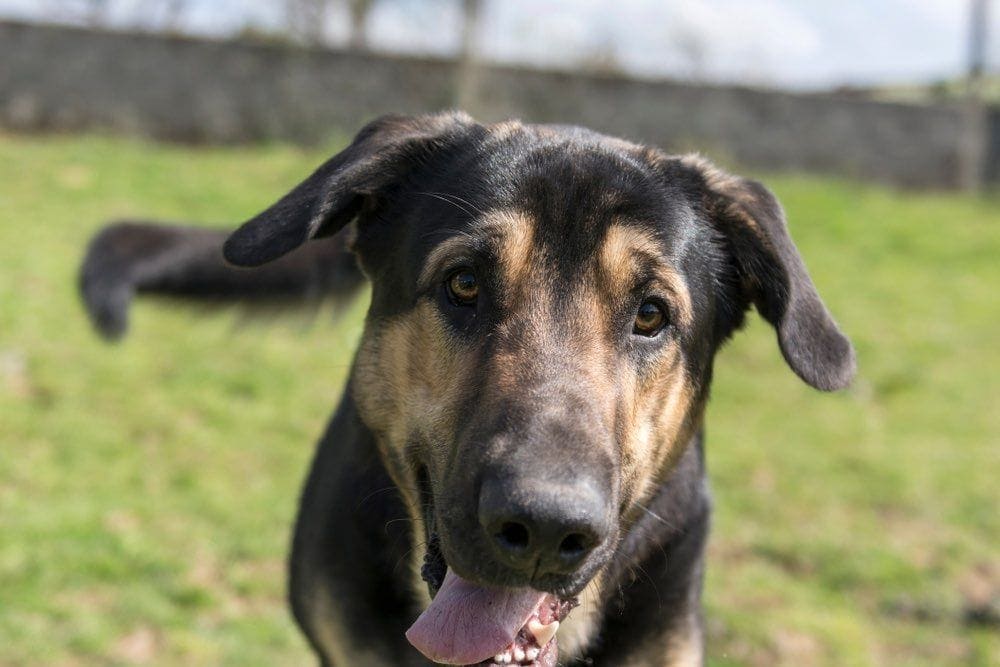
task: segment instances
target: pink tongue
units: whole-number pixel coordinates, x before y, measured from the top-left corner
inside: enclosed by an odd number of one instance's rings
[[[428,658],[437,663],[460,665],[473,665],[492,657],[509,646],[546,594],[528,588],[514,589],[494,589],[477,586],[459,577],[449,568],[439,591],[429,606],[418,618],[405,634],[410,643]]]

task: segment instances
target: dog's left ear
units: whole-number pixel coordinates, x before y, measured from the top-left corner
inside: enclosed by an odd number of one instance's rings
[[[366,202],[386,193],[415,168],[435,153],[459,142],[476,123],[465,113],[455,112],[415,117],[387,116],[374,121],[361,130],[350,145],[321,166],[310,176],[274,204],[238,228],[224,244],[223,253],[227,261],[236,266],[253,267],[277,259],[311,239],[335,233],[353,220]]]
[[[744,290],[762,316],[775,327],[783,356],[798,376],[813,387],[826,391],[841,389],[849,385],[856,371],[855,355],[851,343],[838,327],[819,296],[800,255],[789,234],[783,210],[775,196],[764,185],[752,180],[730,175],[698,157],[686,156],[673,161],[673,168],[680,170],[701,194],[707,214],[725,238],[730,249]]]

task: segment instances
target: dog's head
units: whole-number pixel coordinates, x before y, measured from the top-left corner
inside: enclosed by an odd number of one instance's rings
[[[226,243],[226,258],[238,265],[257,265],[280,256],[313,237],[333,233],[356,218],[355,253],[372,283],[372,300],[351,386],[361,417],[376,435],[384,460],[424,532],[416,541],[428,540],[464,585],[514,589],[527,587],[565,597],[578,593],[605,565],[642,504],[662,482],[700,424],[716,350],[741,322],[751,303],[776,329],[780,349],[791,368],[810,385],[828,391],[846,386],[854,372],[853,350],[823,305],[788,234],[780,205],[770,192],[756,182],[726,174],[698,158],[669,156],[659,151],[582,130],[510,123],[483,127],[460,113],[417,118],[384,118],[364,128],[352,144],[269,209],[242,226]]]

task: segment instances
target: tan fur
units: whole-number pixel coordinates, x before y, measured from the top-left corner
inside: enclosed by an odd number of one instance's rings
[[[363,419],[374,432],[380,435],[379,441],[397,455],[401,452],[409,433],[424,435],[450,435],[454,428],[454,422],[465,388],[464,380],[470,373],[472,360],[459,343],[450,335],[436,307],[428,300],[422,300],[412,311],[386,321],[369,321],[359,354],[355,395]]]
[[[524,284],[529,278],[528,271],[535,256],[534,239],[534,224],[526,214],[513,210],[495,210],[484,213],[477,228],[488,237],[488,242],[499,258],[503,275],[502,283],[509,290]],[[469,239],[460,235],[445,240],[439,244],[429,253],[419,274],[418,283],[422,288],[427,287],[436,276],[442,265],[450,259],[470,255]]]
[[[697,153],[690,153],[679,157],[680,162],[685,166],[701,174],[707,187],[712,190],[722,192],[730,191],[739,187],[740,177],[735,176],[719,168],[703,156]]]
[[[499,142],[504,141],[524,131],[524,126],[520,120],[508,120],[488,126],[492,139]]]
[[[468,246],[468,240],[460,236],[447,239],[436,246],[428,255],[418,277],[418,284],[421,289],[426,288],[434,279],[442,264],[452,257],[465,253]]]
[[[413,548],[410,553],[410,572],[412,589],[415,593],[417,609],[427,609],[431,602],[430,594],[422,576],[422,568],[424,561],[424,550],[420,548]],[[411,508],[409,513],[412,521],[412,534],[416,536],[415,543],[419,544],[425,535],[424,514]]]
[[[671,268],[660,252],[656,238],[650,233],[636,227],[623,224],[616,224],[609,227],[600,253],[601,269],[601,277],[607,292],[611,295],[623,298],[631,288],[637,266],[637,259],[643,256],[658,260],[656,275],[658,281],[671,293],[676,314],[684,325],[689,324],[693,316],[690,293],[684,280],[676,271]]]
[[[467,378],[471,371],[472,357],[450,337],[433,304],[424,300],[411,311],[387,322],[369,322],[356,362],[357,380],[354,395],[362,419],[375,434],[382,457],[404,500],[411,522],[414,544],[421,543],[424,538],[423,517],[413,469],[405,449],[413,434],[423,435],[428,442],[444,442],[454,438],[457,417],[462,407]],[[419,577],[421,549],[414,549],[412,564],[414,587],[421,603],[429,603],[427,592]]]
[[[697,620],[690,620],[686,625],[673,634],[668,642],[668,650],[666,662],[662,663],[669,667],[699,667],[704,664],[704,640],[700,626]]]
[[[684,371],[677,343],[669,343],[653,369],[642,379],[633,369],[622,369],[618,381],[618,436],[620,443],[623,500],[641,502],[650,494],[681,453],[679,445],[686,442],[689,429],[684,419],[692,405],[694,392]],[[616,224],[609,227],[601,250],[598,283],[611,298],[624,299],[634,285],[638,257],[644,256],[657,261],[656,276],[661,288],[671,294],[671,310],[680,328],[689,325],[693,316],[690,294],[685,282],[660,253],[656,239],[649,232],[624,224]]]
[[[602,612],[601,605],[603,598],[603,573],[599,573],[578,598],[579,606],[561,623],[558,634],[560,664],[570,664],[573,658],[581,657],[593,640],[596,632],[602,621]]]
[[[675,629],[666,637],[655,637],[640,648],[632,658],[615,667],[701,667],[704,663],[704,644],[701,629],[697,619],[691,618]]]
[[[699,173],[704,180],[706,188],[715,195],[715,199],[706,203],[719,216],[739,220],[758,235],[763,235],[757,220],[746,210],[746,204],[755,204],[755,197],[743,186],[744,180],[719,168],[698,153],[690,153],[679,158],[681,163]]]
[[[448,331],[435,305],[424,299],[411,311],[387,321],[368,321],[356,363],[357,381],[354,385],[354,395],[363,421],[375,433],[382,457],[402,494],[412,526],[414,544],[422,542],[424,530],[420,499],[416,491],[416,481],[405,448],[415,434],[430,442],[450,442],[455,438],[456,421],[463,408],[468,379],[472,375],[474,359]],[[490,213],[484,224],[496,246],[509,282],[517,285],[525,279],[527,260],[531,255],[532,225],[525,217],[510,211]],[[430,284],[442,263],[466,253],[468,240],[460,236],[441,242],[428,256],[419,278],[421,285]],[[426,587],[420,579],[422,549],[412,549],[411,567],[415,591],[422,607],[430,603]]]
[[[313,618],[322,619],[322,622],[314,624],[313,631],[326,664],[339,665],[375,666],[384,664],[384,658],[361,648],[349,633],[345,631],[346,624],[341,613],[343,606],[333,600],[336,592],[326,588],[318,588],[313,598],[314,609]]]
[[[678,351],[674,350],[646,380],[634,382],[622,396],[623,420],[619,427],[620,446],[622,455],[622,487],[624,499],[642,504],[651,495],[682,453],[682,447],[690,437],[693,425],[687,417],[692,406],[693,390],[683,370],[679,368]]]
[[[435,305],[425,298],[412,311],[385,321],[369,321],[358,353],[355,395],[363,421],[377,434],[384,458],[399,464],[405,456],[404,447],[411,434],[426,436],[426,441],[439,442],[453,440],[455,424],[475,361],[458,339],[451,335]],[[519,285],[528,280],[529,259],[532,255],[533,224],[523,215],[509,210],[486,213],[483,225],[500,257],[506,279],[512,285]],[[468,240],[461,235],[446,240],[433,249],[422,267],[419,280],[423,286],[431,283],[443,262],[468,253]]]
[[[503,277],[504,293],[507,307],[511,307],[517,297],[522,295],[524,289],[528,289],[531,285],[533,262],[538,256],[539,251],[535,245],[535,223],[528,215],[518,211],[506,210],[490,211],[484,217],[486,222],[485,227],[493,235],[495,249],[500,261]]]

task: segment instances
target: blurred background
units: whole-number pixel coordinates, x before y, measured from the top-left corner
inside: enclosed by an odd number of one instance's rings
[[[1000,11],[990,11],[991,0],[849,0],[839,2],[776,0],[548,0],[508,2],[477,0],[1,0],[0,15],[9,18],[0,29],[0,124],[15,130],[103,130],[185,142],[236,143],[277,140],[312,145],[388,111],[410,113],[458,106],[489,122],[509,118],[582,124],[679,150],[696,148],[722,160],[769,169],[808,169],[912,186],[977,188],[1000,180],[1000,117],[989,104],[1000,100]]]
[[[365,298],[307,313],[262,315],[139,299],[128,339],[109,347],[91,331],[76,295],[75,272],[89,237],[110,218],[151,217],[228,228],[271,203],[377,115],[464,108],[480,119],[574,123],[677,151],[698,150],[726,167],[765,180],[787,208],[791,229],[823,297],[859,349],[860,377],[848,392],[824,396],[800,384],[782,362],[771,330],[757,318],[720,355],[708,421],[708,459],[717,507],[705,591],[710,665],[997,665],[1000,654],[1000,344],[1000,5],[982,0],[0,0],[0,665],[301,664],[311,660],[284,601],[284,564],[296,499],[315,441],[338,398],[361,328]]]

